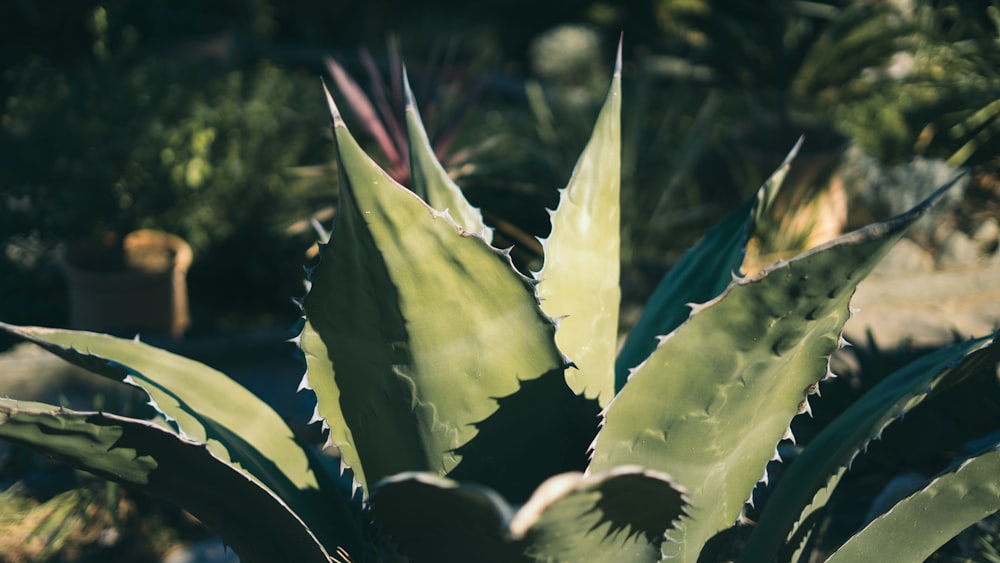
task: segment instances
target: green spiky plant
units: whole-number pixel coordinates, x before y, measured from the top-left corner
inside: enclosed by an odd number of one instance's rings
[[[489,245],[490,231],[434,158],[411,97],[407,115],[415,192],[402,188],[366,156],[349,133],[330,97],[340,196],[337,220],[310,279],[299,343],[308,363],[304,382],[317,395],[316,415],[341,453],[341,467],[300,441],[269,406],[217,370],[139,342],[86,332],[1,325],[6,330],[100,375],[143,389],[162,416],[150,421],[0,398],[0,436],[68,459],[91,472],[163,496],[192,512],[222,536],[244,561],[410,560],[415,561],[712,561],[714,540],[737,526],[747,501],[790,426],[829,371],[856,286],[936,196],[903,215],[866,227],[746,277],[739,276],[744,242],[787,168],[787,161],[762,189],[760,198],[732,212],[669,272],[617,357],[620,56],[611,87],[592,136],[552,217],[544,266],[533,280],[518,274],[506,253]],[[1000,355],[995,334],[938,351],[887,378],[810,442],[785,472],[744,547],[745,561],[792,560],[847,465],[886,425],[914,407],[935,387],[960,379]],[[833,557],[837,560],[918,560],[962,529],[1000,508],[1000,451],[996,444],[933,481],[855,535]]]

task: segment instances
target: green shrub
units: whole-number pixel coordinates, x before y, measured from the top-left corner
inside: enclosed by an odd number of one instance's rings
[[[239,267],[248,288],[275,284],[274,262],[309,241],[281,240],[270,235],[271,245],[249,250],[248,234],[258,231],[277,232],[308,213],[316,179],[292,174],[293,167],[325,160],[325,144],[321,135],[322,106],[304,94],[314,87],[315,81],[264,62],[252,69],[225,69],[210,63],[182,65],[150,56],[75,66],[64,70],[37,58],[4,74],[9,91],[0,128],[0,144],[9,148],[4,154],[5,190],[0,199],[0,240],[4,240],[4,269],[20,277],[4,279],[10,286],[1,308],[12,312],[25,307],[23,292],[36,290],[39,279],[52,278],[59,246],[110,231],[122,234],[138,228],[154,228],[178,234],[192,245],[196,258],[194,285],[201,289],[202,269]],[[269,254],[272,265],[263,277],[247,268],[249,256],[278,246],[279,252]],[[297,263],[285,271],[278,299],[294,289],[301,269]],[[51,317],[24,313],[19,318]]]

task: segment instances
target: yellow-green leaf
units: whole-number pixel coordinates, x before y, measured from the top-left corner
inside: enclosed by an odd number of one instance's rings
[[[560,319],[556,340],[560,348],[576,367],[567,371],[567,382],[574,391],[606,405],[614,394],[614,365],[617,346],[618,315],[620,303],[619,279],[621,134],[620,129],[621,97],[621,56],[620,49],[612,83],[589,141],[578,161],[568,185],[561,193],[560,203],[553,214],[551,236],[544,242],[545,258],[543,268],[537,275],[543,308],[550,316]]]

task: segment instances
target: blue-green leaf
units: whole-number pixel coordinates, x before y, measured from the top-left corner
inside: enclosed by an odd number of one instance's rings
[[[790,538],[798,533],[798,527],[810,514],[823,506],[831,490],[850,461],[890,424],[918,405],[938,386],[961,379],[985,365],[995,364],[1000,358],[1000,345],[995,334],[986,338],[973,339],[929,354],[897,371],[883,380],[835,419],[816,436],[783,474],[780,483],[771,494],[743,553],[743,561],[772,561]]]
[[[772,205],[799,147],[796,144],[776,171],[764,182],[754,199],[745,203],[728,214],[716,225],[707,231],[701,240],[684,254],[680,261],[667,272],[647,302],[641,316],[628,335],[615,363],[615,386],[618,391],[625,385],[631,370],[648,358],[657,345],[657,337],[670,333],[689,317],[691,303],[704,303],[720,295],[740,272],[748,236],[754,232],[758,221]]]
[[[994,444],[988,451],[964,461],[956,468],[937,477],[923,489],[901,501],[886,513],[877,518],[856,534],[827,559],[827,563],[850,563],[860,561],[872,561],[905,563],[925,560],[948,541],[970,526],[1000,510],[1000,444]]]

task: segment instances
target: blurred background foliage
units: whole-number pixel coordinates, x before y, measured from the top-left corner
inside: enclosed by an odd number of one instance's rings
[[[152,227],[180,234],[192,244],[196,259],[189,276],[195,333],[233,326],[285,325],[298,314],[290,298],[301,294],[305,252],[314,241],[307,219],[335,205],[335,180],[319,77],[331,82],[323,57],[334,57],[369,95],[374,95],[359,48],[366,48],[388,86],[399,80],[391,63],[397,56],[405,62],[431,130],[436,118],[426,108],[467,105],[447,150],[460,154],[452,171],[471,199],[503,233],[524,266],[537,265],[537,247],[523,235],[546,236],[548,216],[587,136],[605,91],[617,42],[624,33],[623,255],[629,284],[661,272],[716,219],[754,192],[769,166],[751,155],[766,143],[743,135],[749,130],[784,131],[772,139],[780,159],[802,131],[830,131],[832,146],[825,146],[822,135],[807,134],[806,147],[841,150],[849,143],[887,167],[921,156],[973,169],[973,188],[997,193],[1000,91],[1000,19],[996,2],[973,0],[663,0],[519,2],[344,2],[233,0],[207,3],[190,0],[11,0],[0,23],[0,179],[0,318],[15,323],[65,325],[67,304],[58,258],[68,244],[106,232]],[[351,128],[379,155],[379,147],[355,118]],[[350,102],[333,91],[351,119]]]
[[[300,314],[291,299],[303,293],[304,266],[315,239],[310,218],[328,227],[338,195],[321,78],[329,84],[353,132],[399,180],[406,182],[405,162],[393,158],[368,130],[355,100],[335,82],[324,59],[335,59],[379,110],[382,123],[401,110],[397,61],[405,62],[423,116],[450,171],[524,269],[538,267],[540,248],[532,237],[548,235],[549,215],[590,132],[608,84],[616,47],[623,36],[623,295],[627,311],[707,228],[751,195],[803,132],[803,155],[830,153],[844,171],[851,225],[907,208],[962,166],[969,171],[962,212],[972,221],[1000,216],[1000,0],[555,0],[550,2],[429,0],[424,2],[284,0],[7,0],[0,19],[0,321],[66,327],[68,318],[66,282],[59,263],[68,245],[107,233],[154,227],[185,237],[196,255],[188,279],[193,321],[189,339],[240,329],[288,328]],[[0,560],[60,560],[37,551],[70,542],[96,549],[78,560],[157,561],[175,533],[198,537],[182,514],[142,506],[143,500],[90,485],[83,493],[35,495],[30,503],[12,488],[7,500],[26,503],[12,520],[0,518],[10,540],[0,551]],[[90,537],[117,521],[144,542],[114,556]],[[36,470],[36,458],[0,458],[0,488]],[[976,553],[998,553],[995,519],[973,540],[986,542]],[[39,519],[72,522],[47,539],[35,533]],[[886,367],[865,365],[862,373],[885,373]],[[86,519],[55,518],[71,509]],[[387,91],[380,104],[376,83]]]

